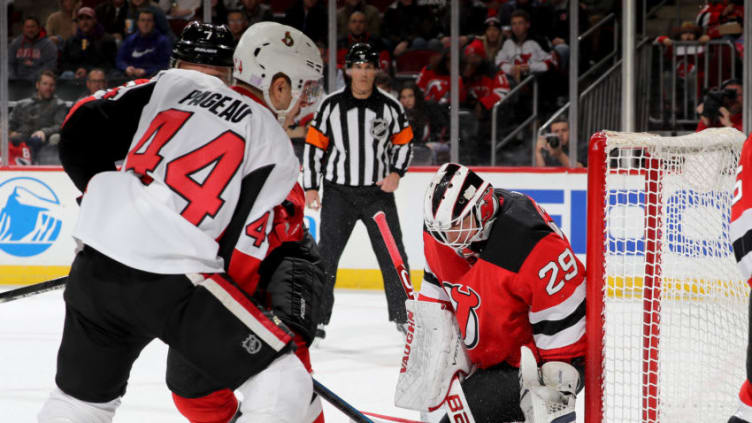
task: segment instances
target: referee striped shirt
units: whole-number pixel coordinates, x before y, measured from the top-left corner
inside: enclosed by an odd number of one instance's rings
[[[406,171],[412,156],[412,141],[413,133],[401,104],[387,93],[375,87],[371,96],[366,99],[357,99],[352,94],[350,88],[347,86],[330,94],[321,102],[307,134],[303,163],[303,185],[306,190],[319,188],[321,176],[332,183],[353,186],[369,186],[384,178],[391,172],[396,172],[402,177]]]

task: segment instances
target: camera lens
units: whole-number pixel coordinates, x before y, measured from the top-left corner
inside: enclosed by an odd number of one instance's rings
[[[560,141],[557,135],[551,134],[546,136],[546,140],[548,144],[549,144],[551,148],[556,148],[560,145]]]

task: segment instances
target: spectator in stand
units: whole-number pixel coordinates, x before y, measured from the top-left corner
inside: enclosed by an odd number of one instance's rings
[[[196,17],[196,12],[203,2],[202,0],[159,0],[157,4],[164,13],[171,19],[178,19],[189,20]]]
[[[389,74],[382,70],[379,70],[376,75],[375,80],[375,86],[379,89],[390,95],[391,97],[398,98],[399,94],[395,91],[392,79]]]
[[[53,72],[46,70],[39,75],[36,84],[37,93],[29,98],[18,101],[9,116],[9,126],[10,132],[9,137],[14,146],[20,146],[23,142],[31,148],[32,162],[36,164],[40,163],[39,158],[40,149],[49,145],[55,147],[59,141],[59,131],[68,110],[64,102],[55,95],[55,88],[56,80]],[[50,164],[43,161],[41,164]]]
[[[713,39],[724,38],[734,42],[743,33],[744,5],[743,0],[724,0],[722,1],[710,1],[699,11],[696,21],[705,31],[704,35],[699,40],[703,42]]]
[[[127,37],[118,50],[116,64],[118,69],[130,78],[147,78],[168,67],[171,48],[171,43],[169,38],[155,30],[155,15],[150,9],[143,9],[139,12],[137,24],[137,32]]]
[[[413,131],[414,156],[412,164],[419,165],[435,165],[448,160],[449,145],[448,136],[449,129],[447,123],[449,121],[448,110],[434,102],[425,100],[423,92],[414,82],[409,81],[400,89],[398,98],[404,109],[408,120]],[[428,157],[420,157],[424,147],[428,152]]]
[[[275,20],[270,6],[262,2],[262,0],[242,0],[242,10],[247,21],[247,27],[262,21],[268,21]],[[229,12],[228,14],[228,25],[229,23]]]
[[[558,56],[558,68],[565,72],[568,72],[570,50],[569,43],[570,24],[569,23],[569,9],[568,0],[553,0],[543,6],[549,9],[540,19],[548,19],[539,23],[540,35],[548,38],[551,42],[552,48]],[[579,29],[578,33],[583,33],[587,28],[587,17],[582,8],[580,8],[578,21],[579,25]],[[582,43],[581,48],[587,47],[586,43]],[[532,17],[534,22],[536,17]],[[581,58],[583,53],[581,49]]]
[[[424,93],[425,100],[435,102],[444,105],[448,105],[450,100],[449,98],[450,90],[449,52],[445,51],[442,55],[437,58],[433,59],[431,64],[422,69],[417,79],[416,84]],[[462,78],[459,81],[459,99],[460,103],[464,103],[467,95]]]
[[[111,34],[119,44],[125,37],[125,23],[129,6],[127,0],[107,0],[97,5],[95,9],[97,20],[103,27],[105,32]]]
[[[328,16],[326,8],[319,0],[296,0],[295,4],[286,11],[281,23],[291,26],[300,30],[310,37],[315,42],[322,42],[326,43],[328,39]]]
[[[740,131],[743,131],[743,117],[742,113],[743,101],[743,90],[742,81],[735,79],[731,79],[723,82],[719,90],[709,92],[698,106],[696,110],[701,117],[695,132],[699,132],[710,127],[733,127]]]
[[[166,36],[171,40],[175,38],[170,28],[164,11],[150,0],[130,0],[127,17],[126,16],[125,37],[137,31],[137,22],[140,10],[144,9],[151,10],[155,18],[155,27],[157,31]]]
[[[684,104],[683,98],[686,97],[691,107],[687,112],[691,114],[701,91],[705,73],[702,66],[698,66],[695,59],[704,60],[706,53],[704,46],[692,45],[679,47],[676,52],[676,67],[671,69],[674,53],[674,41],[680,41],[684,42],[695,41],[701,38],[702,28],[689,21],[684,21],[680,27],[673,28],[671,36],[662,35],[656,38],[653,44],[663,46],[664,62],[668,66],[663,75],[666,104],[662,105],[666,111],[674,107],[670,94],[674,78],[676,78],[677,104]],[[685,117],[684,108],[679,106],[680,116]],[[689,88],[688,92],[684,92],[685,78]]]
[[[38,78],[40,73],[45,70],[55,70],[57,63],[57,56],[58,52],[54,43],[41,31],[41,27],[39,21],[36,17],[27,17],[24,21],[23,32],[10,43],[8,54],[9,72],[9,79],[20,79],[34,81]]]
[[[384,40],[388,45],[394,56],[399,56],[409,49],[433,49],[440,51],[443,47],[440,41],[436,39],[439,29],[435,18],[427,6],[417,5],[415,0],[397,0],[388,7],[384,14],[381,32],[384,36]]]
[[[565,116],[558,116],[551,124],[549,134],[539,136],[537,140],[535,155],[535,166],[540,167],[570,167],[568,151],[569,151],[570,138],[568,118]],[[586,143],[577,143],[577,162],[576,167],[587,167],[587,156],[588,152]]]
[[[227,26],[231,33],[236,44],[245,31],[249,26],[248,20],[245,13],[241,10],[230,10],[227,14]]]
[[[366,19],[366,28],[367,32],[375,36],[380,36],[381,28],[381,15],[379,10],[375,6],[367,4],[365,0],[345,0],[343,7],[339,8],[336,15],[337,19],[337,32],[341,33],[345,32],[349,22],[349,18],[353,12],[357,11],[364,12]]]
[[[490,16],[485,21],[485,29],[484,34],[476,37],[465,47],[465,52],[466,56],[473,55],[477,55],[490,63],[494,63],[495,59],[503,44],[504,38],[501,29],[500,20],[494,16]]]
[[[73,36],[76,32],[76,24],[74,20],[76,16],[76,12],[80,8],[80,0],[59,0],[60,9],[49,15],[46,22],[45,29],[49,38],[59,47],[63,45],[66,40]]]
[[[106,89],[108,84],[106,73],[103,69],[97,68],[92,68],[88,73],[86,81],[86,91],[81,95],[79,99],[87,97],[97,92],[97,91]]]
[[[380,38],[371,34],[366,31],[366,15],[360,11],[353,11],[349,18],[347,34],[338,41],[338,67],[343,67],[346,54],[352,46],[358,43],[365,43],[370,45],[379,55],[379,69],[389,72],[391,64],[391,57],[387,48]]]
[[[76,20],[78,27],[76,34],[65,42],[61,57],[61,79],[84,79],[90,69],[97,67],[102,68],[109,72],[114,66],[115,57],[117,52],[117,46],[113,36],[104,32],[103,27],[97,23],[96,16],[94,9],[87,7],[82,7],[78,12]]]
[[[552,10],[547,2],[543,2],[538,0],[511,0],[502,5],[498,16],[502,26],[510,26],[512,14],[518,10],[523,10],[529,14],[530,33],[543,34],[547,29],[545,26],[552,20],[551,16]]]
[[[540,44],[529,36],[530,20],[529,14],[522,10],[516,10],[511,17],[512,37],[506,40],[496,57],[496,65],[508,75],[512,77],[518,82],[531,73],[542,73],[554,68],[554,63],[551,53],[544,50]]]

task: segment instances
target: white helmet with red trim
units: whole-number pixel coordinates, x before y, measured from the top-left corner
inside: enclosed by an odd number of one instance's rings
[[[430,182],[424,200],[424,225],[433,238],[461,253],[472,243],[487,239],[489,233],[498,208],[498,202],[493,195],[493,186],[467,167],[453,163],[447,163],[442,165]]]
[[[304,98],[300,107],[316,102],[320,93],[319,82],[323,74],[323,64],[319,50],[310,38],[296,28],[274,22],[259,22],[248,28],[241,37],[235,49],[233,58],[234,64],[233,77],[262,91],[267,105],[278,114],[287,114],[295,105],[300,97]],[[287,110],[276,110],[269,97],[269,89],[274,77],[283,73],[290,81],[293,98]]]

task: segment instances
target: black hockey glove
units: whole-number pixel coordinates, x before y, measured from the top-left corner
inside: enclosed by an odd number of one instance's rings
[[[316,245],[311,236],[306,232],[304,239],[298,242],[288,242],[275,249],[262,263],[259,271],[260,275],[259,289],[255,292],[259,300],[269,308],[289,327],[303,338],[308,346],[313,341],[317,326],[322,321],[322,298],[324,293],[325,275]]]

